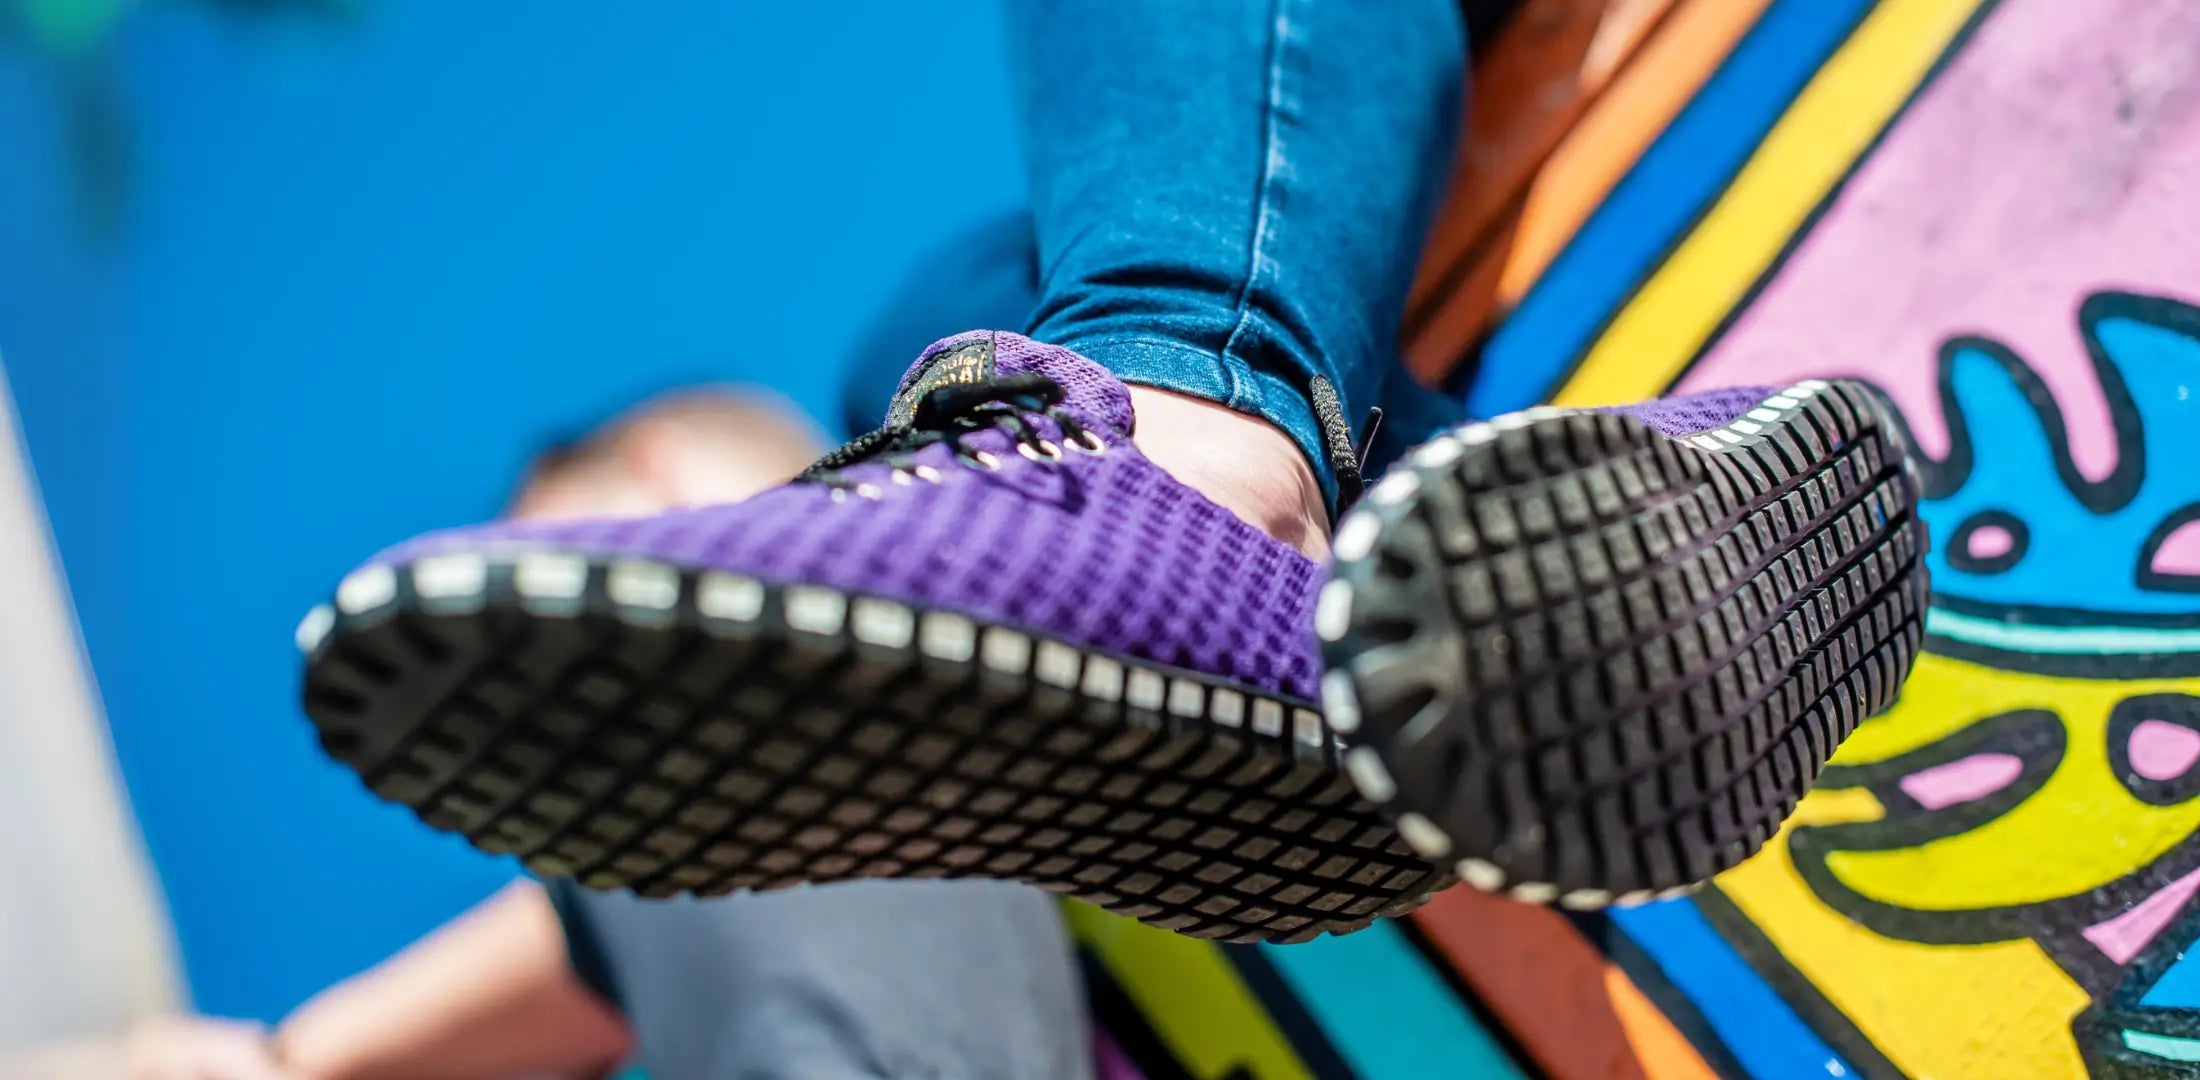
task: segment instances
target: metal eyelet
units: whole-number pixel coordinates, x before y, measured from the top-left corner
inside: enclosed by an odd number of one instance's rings
[[[1107,444],[1089,430],[1079,431],[1076,437],[1067,441],[1068,447],[1073,450],[1093,456],[1102,456],[1107,450]]]
[[[874,501],[880,501],[884,494],[883,490],[877,486],[869,483],[860,483],[855,489],[855,494],[859,497]]]
[[[914,482],[908,470],[897,466],[890,475],[891,482],[898,486],[908,486]]]
[[[1033,462],[1056,462],[1062,460],[1063,454],[1062,448],[1049,441],[1041,439],[1036,447],[1020,441],[1017,444],[1017,452]]]
[[[909,472],[915,477],[929,483],[936,484],[943,482],[942,474],[937,470],[927,465],[915,465]]]
[[[981,449],[957,454],[957,458],[965,467],[980,471],[993,472],[1001,469],[1001,463],[999,458]]]

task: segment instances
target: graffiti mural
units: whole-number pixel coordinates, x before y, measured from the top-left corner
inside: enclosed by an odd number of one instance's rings
[[[1931,655],[1895,709],[1868,725],[1843,752],[1783,850],[1719,883],[1721,898],[1753,926],[1760,966],[1785,966],[1817,989],[1822,1022],[1851,1024],[1895,1063],[1961,1068],[1962,1059],[1942,1060],[1946,1034],[1918,1028],[1911,990],[1888,994],[1888,984],[1974,996],[1980,978],[2037,990],[2039,1054],[2107,1061],[2183,1048],[2200,1061],[2200,1043],[2140,1027],[2107,1031],[2088,1019],[2066,1044],[2054,1037],[2053,1012],[2107,1001],[2139,973],[2139,957],[2187,943],[2168,932],[2200,886],[2200,650],[2200,622],[2175,610],[2193,594],[2183,532],[2200,478],[2179,465],[2200,460],[2199,432],[2179,393],[2200,382],[2200,310],[2166,298],[2099,292],[2077,301],[2072,333],[2110,406],[2114,463],[2090,480],[2076,467],[2064,420],[2037,370],[2005,345],[1977,335],[1953,338],[1940,349],[1938,378],[1950,448],[1932,471],[1930,518],[1940,535]]]
[[[1409,318],[1413,370],[1458,389],[1479,410],[1633,400],[1669,390],[1839,374],[1871,379],[1894,397],[1925,457],[1935,590],[1926,653],[1897,705],[1859,730],[1774,844],[1693,897],[1602,916],[1572,915],[1454,890],[1390,929],[1304,948],[1219,949],[1080,920],[1122,1076],[1966,1077],[2199,1076],[2200,808],[2200,10],[2184,0],[1553,0],[1528,4],[1478,73],[1474,133]]]

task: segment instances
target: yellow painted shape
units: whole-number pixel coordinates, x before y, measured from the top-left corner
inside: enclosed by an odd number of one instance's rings
[[[1114,979],[1190,1075],[1203,1080],[1222,1077],[1241,1067],[1259,1080],[1311,1080],[1311,1073],[1216,944],[1161,931],[1077,902],[1062,907],[1074,937],[1098,956]]]
[[[1553,401],[1562,405],[1599,404],[1652,398],[1675,380],[1817,206],[1913,93],[1979,4],[1977,0],[1883,0],[1804,89],[1704,219],[1616,318]]]
[[[1646,1080],[1717,1080],[1717,1076],[1689,1041],[1619,968],[1608,964],[1604,970],[1604,985],[1614,1014]]]
[[[2125,698],[2164,691],[2200,695],[2200,678],[2111,681],[2066,678],[2002,670],[1927,654],[1893,710],[1863,726],[1838,758],[1846,765],[1878,760],[1923,747],[1987,718],[2019,709],[2047,709],[2060,716],[2067,739],[2061,763],[2039,791],[2000,817],[1968,831],[1912,847],[1881,851],[1837,851],[1827,857],[1827,865],[1844,884],[1870,898],[1917,911],[1950,911],[2009,906],[2078,895],[2123,878],[2185,842],[2200,825],[2200,799],[2162,808],[2139,800],[2116,778],[2109,762],[2107,724],[2110,711]]]
[[[1839,747],[1830,763],[1845,766],[1866,765],[1912,752],[1964,729],[1983,717],[2021,708],[2052,708],[2057,700],[2057,683],[2081,681],[2036,678],[1930,652],[1920,654],[1894,705],[1886,713],[1866,721]]]
[[[1784,833],[1761,854],[1719,877],[1717,885],[1805,978],[1905,1075],[1943,1080],[2059,1080],[2086,1075],[2069,1024],[2089,1002],[2087,995],[2029,940],[1980,946],[1936,946],[1883,938],[1822,904],[1795,872]]]
[[[1810,791],[1789,820],[1793,826],[1840,824],[1850,822],[1876,820],[1884,816],[1884,809],[1872,793],[1862,789],[1837,789],[1821,787]]]

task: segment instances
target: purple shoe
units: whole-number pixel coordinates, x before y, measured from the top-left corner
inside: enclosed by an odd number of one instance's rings
[[[359,772],[371,789],[491,852],[517,854],[532,871],[655,895],[727,892],[851,878],[983,876],[1031,882],[1173,930],[1213,938],[1288,940],[1357,928],[1415,905],[1449,876],[1411,851],[1339,771],[1340,747],[1316,710],[1320,656],[1310,627],[1322,569],[1150,464],[1129,439],[1133,418],[1125,385],[1076,353],[1007,334],[972,333],[934,345],[905,378],[884,428],[832,453],[801,479],[741,503],[631,520],[502,523],[428,535],[383,553],[349,576],[299,631],[308,659],[305,701],[327,751]]]
[[[1856,724],[1892,702],[1920,646],[1928,585],[1917,481],[1890,413],[1864,383],[1807,381],[1785,389],[1728,390],[1600,412],[1535,409],[1467,427],[1418,449],[1341,522],[1316,621],[1331,669],[1323,690],[1330,724],[1351,744],[1346,765],[1362,793],[1390,811],[1411,846],[1478,888],[1580,909],[1647,899],[1732,867],[1766,842]]]

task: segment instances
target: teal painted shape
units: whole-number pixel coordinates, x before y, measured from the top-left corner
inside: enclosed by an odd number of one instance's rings
[[[2158,656],[2200,652],[2200,628],[2125,626],[2067,626],[2026,623],[1974,616],[1937,607],[1929,610],[1926,632],[1976,645],[2037,654],[2078,655]]]
[[[2183,1062],[2200,1062],[2200,1040],[2160,1035],[2126,1029],[2122,1034],[2122,1039],[2126,1047],[2138,1052],[2161,1058]]]
[[[1265,947],[1262,953],[1360,1080],[1422,1080],[1434,1076],[1465,1078],[1523,1078],[1509,1056],[1394,923],[1378,922],[1361,932],[1294,945]]]

